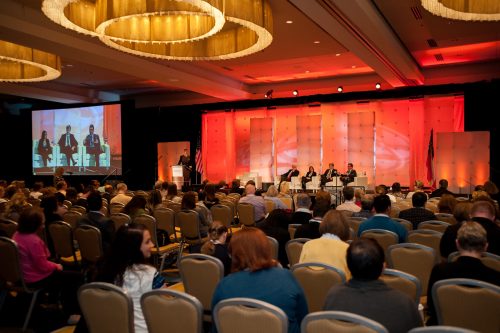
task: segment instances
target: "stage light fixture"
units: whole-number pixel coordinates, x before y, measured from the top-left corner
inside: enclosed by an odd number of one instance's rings
[[[343,92],[343,87],[341,86],[340,85],[337,89],[338,92],[341,93]]]
[[[381,89],[381,84],[377,82],[375,85],[375,87],[377,90]]]
[[[299,94],[298,90],[293,90],[292,94],[295,96],[298,96]]]
[[[273,93],[273,89],[268,90],[265,94],[264,97],[268,99],[272,99]]]

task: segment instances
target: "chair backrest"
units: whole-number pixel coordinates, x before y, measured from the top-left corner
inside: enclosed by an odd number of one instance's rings
[[[284,333],[288,333],[288,319],[283,310],[273,305],[263,301],[247,298],[231,298],[219,302],[215,307],[213,314],[217,331],[221,333],[228,333],[239,332],[243,333],[252,332],[263,332]]]
[[[245,203],[239,202],[237,207],[240,224],[244,225],[245,226],[254,226],[255,224],[254,214],[255,214],[253,205],[249,203]]]
[[[157,249],[159,248],[158,243],[156,229],[157,231],[157,225],[156,220],[154,217],[147,214],[142,214],[134,218],[133,222],[139,224],[140,224],[147,228],[150,233],[152,242]]]
[[[8,238],[12,238],[13,234],[16,232],[18,223],[14,221],[13,220],[1,218],[0,221],[0,230],[4,231],[6,235]]]
[[[274,238],[270,236],[266,236],[271,246],[271,255],[273,259],[278,260],[279,245],[278,241]]]
[[[418,228],[419,230],[424,229],[434,230],[443,233],[450,224],[449,223],[438,220],[428,220],[430,221],[425,221],[418,224]]]
[[[73,230],[69,224],[63,221],[53,221],[48,227],[48,231],[53,242],[55,254],[58,258],[65,257],[73,257],[76,263],[76,258],[73,237]]]
[[[358,232],[358,230],[361,223],[367,219],[368,218],[360,217],[351,217],[353,216],[349,217],[347,221],[348,221],[349,227],[352,228],[356,235]]]
[[[292,273],[303,289],[305,294],[310,312],[320,311],[322,309],[325,302],[328,291],[334,286],[345,282],[346,278],[344,272],[335,267],[321,263],[313,262],[296,264],[290,268]]]
[[[481,262],[486,266],[495,270],[500,271],[500,256],[492,253],[487,252],[483,252],[481,258]],[[460,255],[461,254],[457,251],[450,253],[448,257],[448,262],[452,262],[456,260]]]
[[[279,197],[279,199],[288,207],[286,208],[292,210],[293,208],[293,199],[290,197]]]
[[[75,228],[74,233],[74,237],[78,242],[81,255],[82,259],[88,262],[95,264],[103,256],[102,241],[100,230],[98,228],[88,225],[82,225]]]
[[[118,202],[114,202],[110,204],[109,208],[110,214],[118,213],[122,212],[122,211],[125,206],[123,203]]]
[[[331,332],[358,333],[388,333],[388,330],[384,326],[377,322],[366,317],[352,313],[340,311],[321,311],[313,313],[309,313],[303,320],[301,324],[301,333]]]
[[[0,285],[4,285],[5,283],[16,284],[20,283],[24,286],[23,276],[20,264],[19,251],[16,242],[9,238],[5,237],[0,237]]]
[[[408,242],[412,243],[421,244],[433,248],[436,254],[437,263],[441,261],[440,246],[440,242],[443,234],[437,231],[428,229],[422,229],[420,230],[413,230],[408,233]]]
[[[448,325],[461,327],[488,333],[498,333],[500,325],[500,287],[492,284],[481,281],[469,279],[449,279],[436,282],[433,286],[432,293],[437,315],[439,325]]]
[[[295,237],[295,233],[298,227],[302,225],[300,224],[289,224],[288,226],[288,230],[290,235],[290,239],[294,239]]]
[[[405,219],[399,218],[395,217],[397,218],[391,218],[396,222],[397,222],[403,226],[408,231],[414,230],[413,229],[413,225],[410,221]]]
[[[148,333],[164,333],[167,329],[169,333],[202,333],[203,309],[202,305],[198,299],[185,293],[167,289],[157,289],[141,295],[141,306],[148,329]]]
[[[302,249],[305,243],[311,239],[308,238],[299,238],[295,239],[292,239],[286,243],[285,248],[289,263],[290,267],[291,267],[299,262],[300,257],[302,250]]]
[[[170,208],[171,209],[176,213],[180,211],[181,211],[181,205],[180,203],[176,203],[172,202],[167,204],[167,208]]]
[[[72,202],[68,200],[64,200],[63,202],[63,206],[64,205],[69,209],[71,208],[72,204]]]
[[[156,220],[158,229],[165,230],[167,231],[169,235],[173,235],[177,242],[177,239],[175,229],[175,213],[172,209],[164,207],[159,207],[153,211],[153,216]]]
[[[389,246],[393,245],[398,244],[399,238],[397,234],[393,232],[387,230],[381,229],[371,229],[365,231],[360,234],[361,238],[371,238],[378,242],[383,249],[386,254]]]
[[[210,210],[212,214],[213,221],[219,221],[225,226],[229,229],[233,220],[234,216],[232,210],[229,206],[222,204],[216,204],[211,207]]]
[[[415,301],[417,305],[420,303],[420,298],[422,294],[420,282],[418,278],[413,275],[404,272],[399,270],[391,269],[385,269],[380,277],[380,279],[383,281],[389,286],[406,294]]]
[[[63,214],[63,220],[69,224],[70,224],[72,228],[76,228],[77,224],[77,221],[82,217],[82,213],[76,210],[70,210]]]
[[[241,197],[242,196],[238,193],[230,193],[225,196],[229,198],[229,197],[234,198],[237,202]]]
[[[414,328],[407,332],[410,333],[479,333],[479,332],[463,328],[452,326],[441,325],[437,325],[435,326],[431,326]]]
[[[456,221],[453,215],[454,214],[446,213],[435,213],[436,218],[441,221],[446,222],[453,225],[454,224],[456,224]]]
[[[218,283],[224,276],[224,270],[222,262],[219,259],[212,256],[201,254],[191,254],[182,257],[179,261],[178,265],[186,294],[187,293],[197,298],[203,306],[203,309],[207,311],[211,309],[211,302],[213,294]]]
[[[108,217],[113,221],[114,225],[116,231],[117,230],[122,226],[131,223],[131,219],[129,215],[122,213],[113,213]]]
[[[181,233],[184,240],[189,244],[198,244],[202,242],[200,231],[200,220],[197,212],[193,210],[181,210],[175,214],[175,225],[180,227]]]
[[[266,213],[270,213],[271,212],[275,209],[276,209],[276,205],[275,205],[274,201],[267,199],[269,200],[264,200],[266,209]]]
[[[134,316],[132,300],[123,289],[113,284],[98,282],[86,284],[79,288],[78,293],[78,299],[82,313],[85,318],[90,333],[106,333],[111,332],[134,333]]]
[[[422,288],[422,294],[427,295],[427,288],[430,274],[436,262],[436,258],[435,251],[431,248],[420,244],[408,243],[403,243],[390,246],[387,252],[387,260],[389,267],[408,273],[415,276],[420,280]]]
[[[85,207],[78,205],[75,204],[70,207],[69,208],[70,211],[76,211],[82,214],[82,215],[87,213],[87,211]]]

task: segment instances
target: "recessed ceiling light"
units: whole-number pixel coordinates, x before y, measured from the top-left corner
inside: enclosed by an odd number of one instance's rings
[[[353,69],[356,68],[356,65],[353,65],[352,67]]]
[[[381,88],[381,84],[377,82],[375,85],[375,87],[377,90]]]
[[[313,44],[319,44],[321,42],[317,40],[313,42],[315,43]]]
[[[292,93],[294,96],[298,96],[299,94],[298,90],[293,90]]]
[[[291,24],[294,22],[291,20],[287,20],[286,22],[287,24]]]
[[[73,65],[71,64],[65,64],[66,67],[73,67]]]
[[[341,86],[340,85],[337,89],[338,92],[341,93],[343,92],[343,87]]]
[[[310,71],[308,70],[306,70],[305,73],[310,73]]]
[[[336,53],[336,55],[337,57],[341,55],[340,53]]]

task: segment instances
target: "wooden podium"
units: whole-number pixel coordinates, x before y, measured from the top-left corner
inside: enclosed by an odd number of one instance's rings
[[[181,165],[172,165],[172,181],[175,185],[176,184],[178,190],[181,190],[183,185],[184,185],[183,168],[183,166]]]

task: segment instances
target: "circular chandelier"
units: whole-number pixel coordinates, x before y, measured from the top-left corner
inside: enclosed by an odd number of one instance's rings
[[[496,21],[500,20],[500,1],[494,0],[476,0],[472,1],[454,0],[421,0],[422,6],[431,13],[445,18],[469,21]]]
[[[71,30],[97,37],[108,46],[131,54],[169,60],[217,60],[241,57],[257,52],[270,45],[272,41],[272,17],[270,5],[267,0],[152,0],[43,0],[42,10],[51,20]]]
[[[0,82],[35,82],[52,80],[58,78],[61,74],[61,63],[60,58],[56,55],[39,50],[9,42],[0,40]]]

